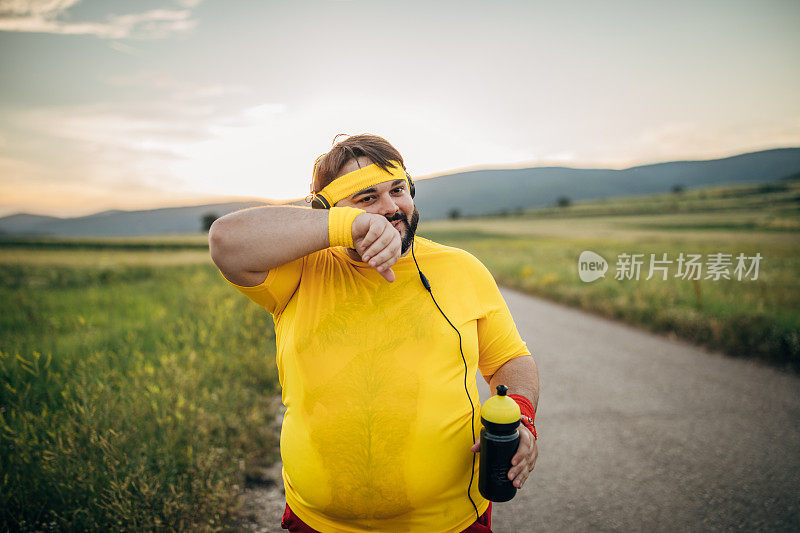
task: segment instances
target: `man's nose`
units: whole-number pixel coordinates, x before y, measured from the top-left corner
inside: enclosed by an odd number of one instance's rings
[[[385,193],[379,197],[378,205],[379,213],[385,216],[389,217],[393,215],[399,211],[399,208],[395,202],[389,194]]]

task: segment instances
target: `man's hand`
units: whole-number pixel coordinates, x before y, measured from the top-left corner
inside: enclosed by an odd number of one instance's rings
[[[401,243],[400,232],[382,215],[367,213],[361,213],[355,219],[352,225],[352,235],[355,248],[364,261],[377,270],[387,281],[391,282],[395,281],[395,275],[390,267],[400,259]]]
[[[520,438],[520,443],[517,451],[512,460],[512,467],[509,471],[508,478],[513,481],[514,486],[521,489],[534,468],[538,455],[538,448],[537,443],[532,434],[526,427],[520,424],[519,428]],[[480,436],[470,450],[474,453],[480,452]]]

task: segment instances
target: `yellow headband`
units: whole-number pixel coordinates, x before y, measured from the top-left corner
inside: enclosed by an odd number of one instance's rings
[[[406,172],[400,164],[395,161],[391,161],[387,172],[374,163],[344,175],[334,180],[315,195],[325,198],[331,207],[337,202],[352,195],[357,192],[373,185],[394,179],[403,179],[409,187]]]

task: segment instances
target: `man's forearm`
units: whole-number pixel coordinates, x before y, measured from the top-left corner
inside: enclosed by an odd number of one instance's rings
[[[510,360],[498,369],[492,376],[489,382],[491,394],[496,394],[496,387],[501,384],[508,387],[508,394],[518,394],[523,396],[530,400],[535,410],[538,408],[539,386],[538,369],[532,356],[522,356]]]
[[[216,220],[209,231],[209,245],[212,258],[217,265],[224,273],[247,271],[257,272],[266,271],[329,246],[328,219],[329,211],[289,206],[275,206],[247,209],[228,214]]]
[[[496,387],[501,384],[508,386],[508,393],[520,395],[528,399],[531,403],[535,412],[538,408],[539,384],[537,368],[532,356],[521,356],[510,360],[500,367],[489,380],[492,394],[496,394]],[[511,461],[513,465],[509,471],[508,477],[518,489],[522,488],[535,466],[538,456],[538,448],[535,429],[528,426],[528,423],[523,421],[519,427],[520,437],[518,449]],[[479,444],[475,444],[471,450],[477,453]],[[521,408],[523,414],[532,415]]]

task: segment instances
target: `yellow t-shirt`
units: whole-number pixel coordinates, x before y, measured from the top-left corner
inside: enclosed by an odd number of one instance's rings
[[[271,270],[260,286],[236,288],[274,315],[277,348],[277,364],[285,411],[281,435],[281,452],[287,503],[302,521],[321,532],[403,531],[460,532],[477,519],[468,497],[473,440],[470,416],[474,416],[476,437],[480,430],[480,407],[474,373],[490,376],[509,359],[530,354],[489,271],[468,252],[416,237],[414,249],[419,266],[429,281],[436,301],[461,334],[469,393],[474,405],[474,415],[464,387],[465,373],[457,334],[437,309],[421,282],[410,252],[393,266],[397,279],[391,284],[365,263],[351,260],[342,247],[327,248]],[[477,489],[477,460],[470,494],[481,515],[489,505]]]

